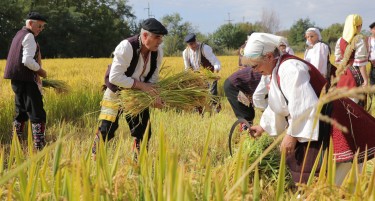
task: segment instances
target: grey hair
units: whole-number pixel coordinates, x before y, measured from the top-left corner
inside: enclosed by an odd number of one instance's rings
[[[141,29],[141,30],[140,34],[143,35],[143,33],[148,33],[146,34],[151,35],[151,32],[142,28]]]
[[[25,24],[27,27],[30,21],[35,22],[35,20],[29,19],[27,19],[25,23]]]

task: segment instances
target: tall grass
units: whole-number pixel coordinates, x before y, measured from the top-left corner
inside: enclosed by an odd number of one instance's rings
[[[277,146],[282,136],[276,139],[265,136],[257,140],[243,137],[235,152],[234,157],[230,157],[227,145],[227,138],[231,125],[236,119],[227,101],[222,99],[223,107],[221,113],[206,113],[202,116],[196,113],[168,110],[151,110],[151,125],[152,136],[147,150],[146,144],[142,144],[142,150],[137,162],[133,162],[132,141],[125,119],[121,118],[119,128],[114,139],[106,143],[100,143],[96,161],[91,160],[91,149],[94,133],[98,126],[97,118],[102,96],[101,88],[106,67],[111,59],[48,59],[43,62],[50,78],[66,81],[73,88],[69,93],[57,94],[52,90],[45,90],[44,101],[47,114],[47,132],[49,144],[42,152],[36,152],[32,149],[30,128],[26,132],[29,141],[19,143],[16,137],[10,142],[12,117],[14,112],[13,105],[13,94],[8,80],[1,80],[0,85],[1,92],[0,105],[0,135],[3,140],[0,149],[0,200],[7,200],[278,200],[297,200],[298,193],[308,200],[320,200],[340,198],[348,201],[352,192],[358,200],[375,199],[375,190],[374,183],[375,177],[373,160],[368,162],[361,174],[355,166],[341,188],[332,184],[332,177],[324,174],[318,178],[312,178],[308,184],[290,188],[290,178],[283,159],[278,153]],[[223,95],[222,86],[225,78],[237,69],[238,58],[234,56],[219,57],[222,63],[222,70],[219,74],[219,95]],[[169,68],[164,70],[163,74],[183,71],[183,62],[181,57],[167,57],[164,62]],[[330,173],[336,167],[328,162],[332,154],[325,153],[327,162],[325,166]],[[0,62],[0,75],[4,72],[5,60]],[[255,122],[259,121],[261,113],[257,110]]]

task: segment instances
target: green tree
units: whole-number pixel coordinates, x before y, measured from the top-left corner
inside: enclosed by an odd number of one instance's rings
[[[17,31],[23,26],[26,25],[24,21],[26,13],[25,9],[30,4],[28,4],[23,1],[6,0],[2,0],[0,3],[0,55],[0,59],[6,58],[8,53],[8,50],[12,41],[12,39]]]
[[[344,25],[343,24],[335,23],[337,24],[333,24],[322,31],[321,33],[323,41],[329,43],[329,44],[336,43],[336,42],[342,35]]]
[[[221,26],[212,34],[214,44],[222,50],[227,49],[238,49],[244,42],[247,38],[247,35],[250,30],[245,30],[244,27],[246,26],[239,24],[235,24],[229,23]]]
[[[185,48],[184,37],[189,33],[195,32],[195,31],[190,22],[183,22],[183,18],[177,13],[172,13],[174,14],[163,16],[161,20],[162,24],[166,27],[168,31],[168,35],[165,36],[163,46],[164,44],[164,54],[167,56],[179,56],[181,55],[181,51]]]
[[[129,2],[126,0],[119,1],[115,0],[38,0],[30,1],[24,0],[1,0],[2,11],[0,13],[0,18],[5,20],[1,20],[0,25],[0,31],[5,38],[1,38],[1,46],[0,57],[5,59],[9,45],[14,35],[24,24],[24,18],[29,11],[37,11],[47,16],[48,22],[45,30],[36,38],[40,45],[43,57],[108,57],[120,41],[130,36],[134,30],[131,30],[132,23],[135,17],[132,13],[132,8],[126,4]]]

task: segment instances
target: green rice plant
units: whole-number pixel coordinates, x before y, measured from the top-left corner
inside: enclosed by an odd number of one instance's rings
[[[356,189],[356,184],[359,182],[357,181],[358,175],[358,171],[357,167],[358,161],[358,152],[357,152],[354,159],[353,160],[353,164],[351,169],[348,174],[345,178],[342,184],[342,185],[345,189],[345,190],[351,194],[353,194],[354,193]]]
[[[0,152],[0,176],[2,176],[4,172],[4,165],[5,161],[4,154],[4,147],[1,147]]]
[[[231,187],[228,191],[226,195],[225,194],[225,199],[229,199],[234,191],[241,183],[253,170],[258,163],[282,140],[285,134],[285,133],[283,134],[278,136],[272,144],[266,148],[263,152],[251,165],[243,174]]]
[[[260,157],[264,150],[274,143],[274,138],[267,135],[264,135],[256,139],[251,138],[247,136],[241,140],[244,142],[240,142],[244,147],[239,151],[245,153],[248,157],[248,164],[252,164],[259,157]],[[258,169],[262,178],[260,179],[265,179],[271,182],[273,182],[277,180],[280,162],[280,154],[279,149],[275,147],[270,150],[270,152],[261,159],[258,165]],[[287,179],[289,184],[290,177],[291,176],[287,175]],[[252,177],[253,172],[249,174]]]
[[[211,185],[212,180],[211,171],[211,164],[210,160],[207,160],[205,168],[205,172],[203,178],[203,200],[207,201],[211,200],[211,194],[212,190]]]
[[[204,145],[202,154],[200,163],[202,167],[206,164],[207,164],[206,158],[208,157],[208,152],[210,139],[211,133],[211,128],[212,124],[210,124],[208,128],[207,137],[206,135],[205,143]]]
[[[48,167],[48,164],[50,159],[50,155],[48,154],[46,154],[43,161],[43,164],[40,170],[39,175],[41,183],[41,191],[46,192],[48,192],[50,189],[50,185],[49,187],[47,177],[46,175]]]
[[[215,195],[214,200],[221,201],[223,201],[224,195],[224,185],[225,185],[224,181],[225,179],[223,178],[226,178],[226,174],[224,172],[224,176],[220,179],[220,175],[216,174],[213,178],[215,185]]]
[[[369,180],[368,187],[366,191],[365,196],[367,198],[369,198],[369,200],[374,200],[375,198],[375,165],[374,168],[372,172],[371,177]]]
[[[58,142],[57,141],[54,155],[53,172],[53,176],[56,176],[57,171],[59,168],[61,156],[62,150],[62,142]],[[60,138],[62,137],[62,133],[63,131],[62,129],[59,135],[59,139]]]
[[[242,165],[243,161],[242,157],[243,157],[242,153],[243,147],[243,143],[240,144],[242,145],[240,145],[238,153],[236,155],[236,163],[234,171],[234,178],[233,180],[234,182],[237,181],[242,174],[243,173],[242,170]]]
[[[158,169],[157,180],[157,190],[158,200],[164,200],[164,195],[163,189],[167,167],[167,163],[166,158],[167,160],[166,152],[166,148],[165,141],[164,132],[160,132],[159,135],[159,147],[158,164],[157,171]],[[160,129],[164,128],[162,127],[162,125]],[[148,137],[148,132],[147,135]]]
[[[312,168],[311,173],[308,180],[306,185],[308,186],[312,184],[313,183],[315,178],[315,174],[317,169],[320,164],[320,160],[315,160],[314,164]],[[321,158],[323,147],[321,147],[316,158],[319,159]]]
[[[281,155],[281,157],[280,166],[278,179],[277,186],[276,200],[283,200],[283,196],[285,180],[286,164],[286,151],[287,150],[283,149]]]
[[[261,193],[260,184],[259,171],[258,166],[256,166],[254,172],[254,176],[253,193],[253,200],[255,201],[259,201],[261,197],[260,196]],[[243,199],[241,200],[244,200],[244,196]]]
[[[326,175],[327,173],[327,183],[332,186],[335,182],[336,172],[336,162],[333,160],[328,160],[328,164],[327,168],[328,168]],[[334,158],[333,154],[334,154],[333,148],[333,144],[332,137],[330,139],[328,153],[328,157],[329,159],[333,159]],[[316,160],[317,162],[318,158],[318,156]]]

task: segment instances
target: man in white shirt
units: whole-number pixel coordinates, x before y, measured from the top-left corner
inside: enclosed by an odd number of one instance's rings
[[[15,105],[16,115],[13,124],[13,129],[17,134],[20,140],[22,138],[24,125],[30,118],[34,143],[34,147],[39,150],[45,146],[45,133],[46,113],[43,107],[42,95],[40,89],[40,77],[45,77],[48,75],[41,65],[41,56],[39,46],[35,39],[44,28],[47,20],[44,16],[36,12],[32,12],[27,15],[26,24],[22,29],[18,31],[13,40],[8,54],[6,66],[4,72],[4,79],[11,79],[12,88],[15,94]]]
[[[221,68],[221,63],[214,54],[212,48],[208,45],[197,41],[195,33],[191,33],[186,36],[184,40],[187,44],[186,48],[183,52],[184,66],[185,64],[185,70],[199,71],[202,65],[203,69],[204,68],[209,70],[213,72],[219,72]],[[210,93],[216,96],[218,95],[217,86],[217,80],[215,80],[210,87]],[[222,109],[217,99],[211,103],[218,113]]]
[[[149,18],[142,22],[140,34],[132,36],[120,42],[113,53],[114,57],[112,63],[107,70],[105,78],[106,90],[101,103],[102,107],[99,117],[101,124],[97,131],[92,149],[93,157],[95,160],[97,143],[98,143],[101,135],[104,141],[112,139],[119,125],[119,118],[122,113],[117,104],[118,96],[117,92],[122,89],[135,90],[140,90],[148,93],[156,98],[153,106],[160,109],[163,105],[161,100],[158,96],[157,90],[153,84],[157,82],[159,78],[159,72],[163,56],[163,52],[160,45],[163,41],[163,36],[169,32],[166,29],[160,22],[153,18]],[[150,116],[148,108],[133,118],[126,115],[126,120],[129,126],[131,134],[134,138],[134,144],[135,158],[140,150],[140,142],[142,141]],[[151,135],[151,123],[148,131],[149,135],[147,143]]]

